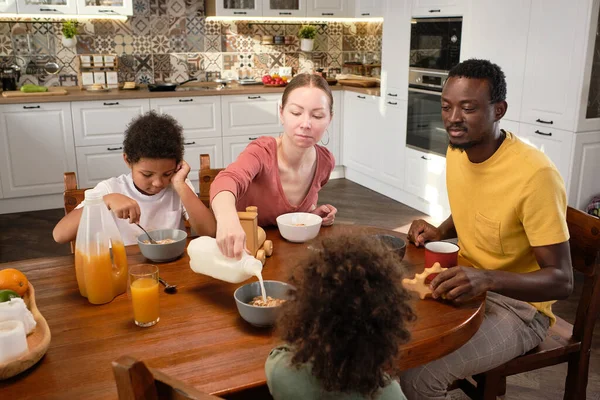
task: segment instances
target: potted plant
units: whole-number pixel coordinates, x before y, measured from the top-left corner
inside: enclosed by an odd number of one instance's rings
[[[76,37],[78,24],[78,20],[68,20],[63,22],[62,27],[62,35],[63,33],[62,42],[63,46],[68,48],[75,47],[77,43],[77,39]]]
[[[316,36],[317,32],[315,27],[311,25],[304,25],[299,29],[298,36],[301,40],[301,50],[307,52],[312,51],[314,46],[314,40]]]

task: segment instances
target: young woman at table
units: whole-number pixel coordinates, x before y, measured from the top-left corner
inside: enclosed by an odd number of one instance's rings
[[[183,230],[183,219],[189,219],[191,225],[198,234],[214,236],[216,229],[216,223],[213,215],[198,198],[192,185],[187,177],[191,167],[184,161],[183,129],[179,123],[170,116],[150,112],[132,121],[127,128],[125,134],[123,159],[130,169],[131,173],[108,179],[97,184],[95,188],[104,191],[104,202],[117,218],[117,225],[125,245],[137,244],[137,237],[144,232],[133,223],[140,223],[146,230],[175,228]],[[82,203],[76,209],[61,219],[54,229],[53,236],[58,243],[64,243],[75,240],[82,213]]]
[[[338,209],[328,204],[317,207],[318,193],[322,186],[326,184],[335,165],[334,157],[326,148],[318,145],[332,119],[333,101],[332,93],[325,79],[317,75],[299,74],[291,80],[284,91],[279,111],[280,120],[283,126],[283,134],[277,138],[264,136],[251,142],[238,158],[216,177],[210,188],[211,205],[217,221],[216,239],[223,255],[239,258],[246,247],[246,237],[237,215],[237,210],[243,211],[248,206],[257,206],[259,215],[258,225],[262,226],[275,225],[279,215],[291,212],[311,212],[323,217],[323,225],[332,225]]]
[[[281,337],[287,344],[273,348],[266,362],[265,369],[269,389],[274,400],[317,399],[356,399],[399,400],[406,399],[397,380],[398,370],[395,359],[399,346],[410,338],[406,323],[416,318],[408,303],[410,296],[401,283],[402,273],[396,256],[385,250],[380,242],[369,236],[343,236],[323,240],[323,250],[312,252],[307,259],[295,268],[290,281],[297,289],[293,298],[282,305],[278,327]]]

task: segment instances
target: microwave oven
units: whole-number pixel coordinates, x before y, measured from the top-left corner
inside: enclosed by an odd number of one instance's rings
[[[416,18],[411,21],[410,54],[410,60],[409,64],[410,68],[434,70],[444,71],[448,71],[460,61],[461,36],[462,26],[462,18],[458,17],[450,18]]]

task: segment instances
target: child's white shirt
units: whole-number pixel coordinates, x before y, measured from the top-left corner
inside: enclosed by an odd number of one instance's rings
[[[102,191],[105,195],[113,193],[118,193],[131,198],[136,201],[139,205],[141,213],[139,224],[148,231],[159,229],[184,229],[184,223],[183,219],[188,220],[188,215],[179,196],[172,186],[170,185],[160,192],[151,196],[141,193],[135,186],[132,179],[131,173],[101,181],[94,189]],[[113,214],[113,216],[125,245],[132,245],[137,244],[137,237],[144,233],[136,224],[130,224],[128,219],[122,219]],[[193,184],[186,178],[186,184],[196,193]],[[83,201],[77,208],[83,207]]]

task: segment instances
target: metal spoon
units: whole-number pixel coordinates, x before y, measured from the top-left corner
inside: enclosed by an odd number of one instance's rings
[[[165,286],[164,292],[169,294],[173,294],[177,292],[177,285],[171,285],[169,284],[161,278],[159,276],[159,282]]]
[[[157,244],[157,242],[153,239],[151,237],[145,229],[138,223],[135,224],[139,227],[139,228],[143,230],[149,239],[151,244]]]

